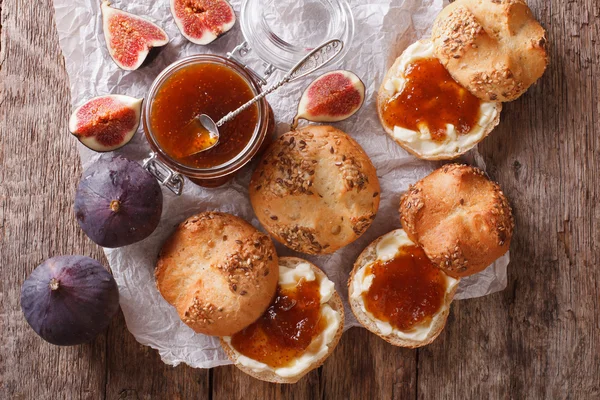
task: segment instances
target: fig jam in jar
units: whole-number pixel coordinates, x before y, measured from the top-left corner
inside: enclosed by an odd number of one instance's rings
[[[214,55],[198,55],[183,59],[167,67],[154,81],[143,110],[143,123],[146,136],[153,152],[148,168],[173,191],[178,182],[168,182],[179,174],[186,176],[193,182],[202,186],[213,187],[221,185],[233,177],[234,173],[247,164],[258,151],[265,140],[274,131],[274,121],[272,110],[264,98],[219,128],[220,139],[217,145],[205,151],[192,154],[203,147],[197,143],[200,139],[196,133],[194,118],[204,113],[217,121],[260,93],[260,87],[255,77],[236,61]]]

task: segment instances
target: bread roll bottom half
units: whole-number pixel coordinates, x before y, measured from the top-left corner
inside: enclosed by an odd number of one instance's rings
[[[499,122],[502,103],[480,100],[454,80],[435,56],[433,44],[430,40],[420,40],[409,46],[387,72],[379,90],[377,100],[377,108],[380,121],[387,134],[407,151],[422,159],[435,160],[453,159],[470,150],[490,133]]]
[[[260,380],[278,383],[295,383],[310,371],[320,366],[335,348],[343,332],[344,314],[341,299],[335,290],[333,282],[317,267],[303,259],[291,257],[281,257],[279,261],[280,274],[276,296],[267,311],[253,324],[234,335],[221,338],[221,344],[228,356],[240,370]]]
[[[443,330],[459,280],[448,276],[431,262],[420,247],[413,243],[402,229],[397,229],[375,240],[359,256],[350,275],[349,284],[349,301],[353,312],[357,319],[364,327],[390,343],[397,346],[412,348],[420,347],[431,343]]]

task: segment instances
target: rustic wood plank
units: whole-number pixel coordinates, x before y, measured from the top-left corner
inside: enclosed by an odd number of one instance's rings
[[[70,110],[68,82],[56,36],[51,2],[37,3],[9,0],[2,3],[0,66],[0,261],[3,270],[0,285],[1,312],[0,373],[0,398],[45,399],[164,398],[208,398],[209,372],[183,367],[173,368],[162,363],[156,352],[138,344],[126,329],[122,315],[115,319],[106,333],[88,345],[61,348],[44,342],[28,326],[22,315],[19,304],[21,283],[40,262],[49,257],[62,254],[83,254],[106,262],[101,249],[84,236],[75,221],[72,208],[74,193],[80,174],[80,164],[75,141],[67,131],[67,123]]]
[[[600,237],[599,177],[600,171],[600,1],[592,0],[574,2],[531,0],[530,4],[550,33],[552,65],[540,83],[517,102],[506,105],[501,125],[481,147],[492,176],[499,180],[513,204],[518,226],[513,245],[508,290],[485,298],[458,302],[454,306],[446,329],[432,345],[418,351],[393,348],[364,330],[351,329],[326,364],[296,385],[271,385],[253,380],[231,366],[218,368],[211,372],[163,365],[155,351],[139,345],[127,331],[120,315],[105,334],[89,345],[61,348],[46,344],[34,334],[21,316],[19,301],[20,285],[30,271],[45,258],[59,254],[82,253],[104,261],[101,251],[83,236],[72,217],[73,192],[80,173],[75,144],[65,129],[69,111],[67,80],[57,43],[50,1],[0,0],[0,265],[2,272],[0,289],[0,398],[44,399],[49,398],[320,398],[592,398],[600,396],[599,256],[595,239]]]
[[[322,399],[382,399],[414,399],[416,395],[416,384],[417,380],[416,367],[416,351],[392,346],[375,335],[362,328],[352,328],[344,334],[340,343],[333,354],[322,367]]]
[[[162,362],[157,351],[137,343],[132,335],[127,331],[123,317],[120,313],[117,322],[112,324],[108,334],[107,363],[106,399],[132,400],[153,399],[196,399],[200,400],[209,398],[210,378],[210,370],[196,369],[183,365],[175,367],[169,366]]]
[[[600,234],[599,182],[600,166],[600,113],[600,1],[530,0],[530,5],[549,33],[551,64],[541,81],[518,101],[506,105],[500,126],[481,146],[492,176],[498,180],[511,200],[515,212],[517,229],[512,248],[512,260],[509,270],[509,285],[506,291],[485,298],[458,302],[441,339],[419,352],[418,398],[574,398],[598,398],[600,394],[600,333],[598,316],[600,312],[600,255],[596,241]]]
[[[282,384],[275,384],[259,381],[249,376],[242,372],[234,366],[224,366],[213,369],[212,399],[217,400],[242,399],[259,399],[264,400],[287,399],[292,400],[315,399],[319,398],[320,394],[320,371],[316,370],[312,371],[297,383],[292,385]]]
[[[50,2],[32,2],[16,0],[6,0],[2,3],[1,22],[0,80],[0,264],[3,273],[0,282],[0,332],[0,398],[9,399],[90,398],[95,399],[104,398],[107,342],[105,334],[90,344],[73,347],[57,347],[44,342],[27,326],[20,309],[20,286],[28,274],[43,260],[54,255],[80,253],[102,259],[100,251],[88,241],[80,231],[73,217],[72,200],[79,169],[79,163],[74,144],[65,128],[70,106],[66,74],[57,42]]]

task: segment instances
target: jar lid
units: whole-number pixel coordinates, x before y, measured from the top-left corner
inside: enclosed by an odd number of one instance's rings
[[[349,49],[354,33],[354,21],[349,4],[344,0],[244,0],[241,8],[240,25],[248,46],[260,59],[276,68],[283,70],[288,70],[307,54],[322,43],[330,39],[341,39],[344,43],[344,48],[333,64],[341,61]]]

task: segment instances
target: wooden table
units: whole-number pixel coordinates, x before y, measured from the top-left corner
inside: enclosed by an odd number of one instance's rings
[[[62,348],[46,344],[27,325],[19,308],[20,286],[28,274],[44,259],[59,254],[85,254],[104,261],[103,252],[82,234],[73,217],[73,195],[81,170],[74,140],[66,133],[70,107],[68,81],[57,40],[50,1],[1,0],[0,101],[0,399],[147,399],[203,398],[222,399],[296,399],[518,398],[600,398],[600,252],[596,240],[600,239],[600,101],[600,0],[530,0],[530,5],[549,33],[551,64],[541,81],[518,101],[506,105],[499,128],[480,146],[491,176],[499,181],[514,206],[517,228],[513,242],[508,289],[488,297],[454,303],[446,329],[433,344],[417,351],[395,348],[362,329],[350,329],[325,365],[294,386],[280,386],[256,381],[230,366],[209,370],[164,366],[156,351],[138,344],[127,330],[122,315],[114,320],[107,332],[89,345]]]

